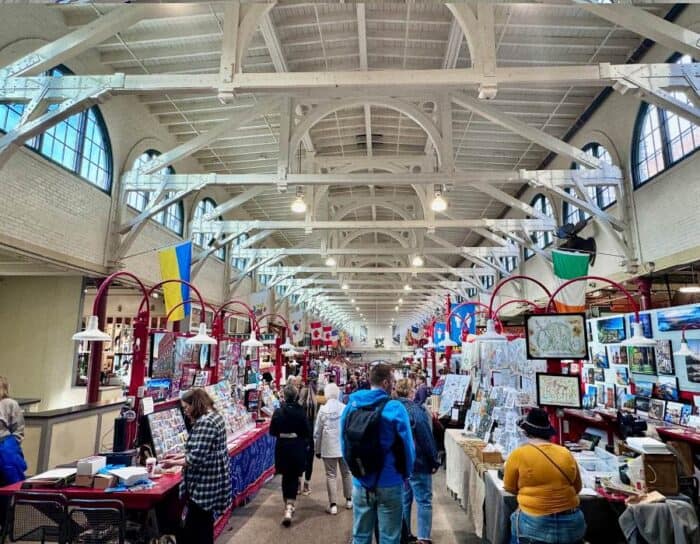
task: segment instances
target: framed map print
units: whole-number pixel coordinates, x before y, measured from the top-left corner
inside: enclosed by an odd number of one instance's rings
[[[540,406],[547,406],[567,408],[582,408],[582,402],[581,389],[578,375],[566,375],[543,373],[536,373],[537,397],[537,404]]]
[[[588,350],[586,334],[585,313],[561,313],[559,314],[529,314],[525,316],[526,340],[528,359],[588,359]]]

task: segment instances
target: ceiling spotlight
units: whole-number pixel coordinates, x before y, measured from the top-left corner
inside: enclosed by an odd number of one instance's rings
[[[399,304],[402,304],[403,303],[403,299],[401,298],[399,298],[398,301]]]
[[[351,303],[355,303],[355,299],[353,299],[355,298],[351,299]]]
[[[422,267],[424,264],[424,260],[421,256],[417,255],[413,257],[412,261],[412,265],[415,267]]]
[[[405,284],[403,287],[403,290],[406,291],[411,291],[412,289],[412,288],[409,284]]]
[[[394,308],[397,313],[399,310],[399,306],[395,306],[395,308]]]
[[[360,307],[358,305],[356,308],[356,311],[360,312],[358,311],[360,311]]]
[[[341,287],[341,289],[346,290],[350,289],[349,288],[349,285],[347,283],[343,283]]]
[[[336,261],[332,256],[328,256],[325,261],[325,265],[331,267],[332,267],[336,266],[337,262]]]
[[[301,187],[297,187],[296,198],[291,205],[292,212],[299,214],[305,213],[307,209],[307,206],[304,199],[303,189]]]
[[[435,196],[431,203],[431,210],[438,212],[444,212],[447,208],[447,203],[443,197],[441,191],[435,191]]]

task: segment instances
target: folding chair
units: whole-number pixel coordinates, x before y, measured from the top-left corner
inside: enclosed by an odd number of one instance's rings
[[[8,508],[6,523],[2,533],[2,542],[56,542],[65,543],[66,509],[67,500],[62,494],[27,492],[19,492],[13,496]]]
[[[68,543],[73,544],[125,544],[126,522],[123,502],[116,500],[72,500],[68,502],[67,509]]]

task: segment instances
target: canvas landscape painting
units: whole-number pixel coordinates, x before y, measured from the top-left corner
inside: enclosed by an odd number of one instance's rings
[[[598,342],[606,344],[611,343],[618,343],[626,339],[624,318],[621,316],[605,319],[600,319],[596,322]]]
[[[654,347],[636,346],[628,346],[627,351],[630,372],[638,374],[656,375],[657,372]]]

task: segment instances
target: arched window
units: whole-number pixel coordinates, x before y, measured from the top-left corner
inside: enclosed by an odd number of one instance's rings
[[[511,272],[517,268],[517,258],[514,256],[507,256],[505,257],[500,257],[500,261],[501,265],[507,272]]]
[[[174,203],[164,210],[155,215],[153,219],[176,234],[182,236],[184,229],[184,208],[182,200]],[[127,194],[127,205],[139,211],[143,211],[147,206],[151,196],[155,194],[144,191],[132,191]],[[158,151],[151,149],[140,155],[134,162],[132,166],[132,170],[137,170],[161,154]],[[175,170],[171,166],[167,166],[156,173],[161,174],[174,174]],[[174,193],[168,191],[164,198],[166,199],[171,198]]]
[[[197,205],[194,212],[193,219],[195,221],[202,219],[207,214],[213,212],[217,205],[211,198],[203,198]],[[193,236],[193,242],[200,247],[204,248],[209,246],[210,240],[206,233],[195,233]],[[223,260],[225,259],[225,248],[221,246],[214,254],[218,259]],[[219,217],[220,221],[223,218]]]
[[[588,194],[596,205],[603,210],[616,202],[616,195],[613,187],[607,186],[603,187],[587,187]],[[574,223],[591,218],[590,214],[567,202],[563,202],[563,215],[564,223]],[[613,164],[612,156],[605,147],[595,142],[590,142],[581,149],[587,154],[602,161]],[[572,163],[572,169],[578,169],[582,167],[577,163]],[[566,192],[570,194],[577,194],[571,189],[567,187]]]
[[[644,103],[640,108],[634,131],[632,164],[634,186],[638,187],[692,153],[700,146],[700,127],[673,113],[656,107],[650,104]],[[678,100],[687,104],[691,103],[683,91],[670,93]],[[683,64],[692,62],[691,56],[686,55],[676,57],[675,62]]]
[[[231,257],[231,266],[236,269],[240,271],[246,270],[247,263],[247,259],[239,257]],[[237,247],[248,239],[248,233],[243,233],[236,238],[232,243],[233,248]]]
[[[554,218],[553,209],[550,200],[542,194],[538,194],[531,200],[531,206],[548,217]],[[532,234],[532,239],[536,246],[543,249],[553,244],[553,235],[551,231],[537,231]],[[528,259],[536,254],[531,250],[526,248],[525,251],[525,258]]]
[[[110,142],[104,121],[97,107],[93,106],[56,124],[40,135],[28,141],[26,146],[81,177],[108,193],[111,189],[112,169],[112,159]],[[15,128],[20,120],[25,108],[24,104],[0,104],[0,131],[7,132]],[[60,66],[44,73],[54,77],[71,74],[67,68]],[[56,110],[60,104],[53,104],[48,107],[48,111]]]

